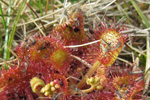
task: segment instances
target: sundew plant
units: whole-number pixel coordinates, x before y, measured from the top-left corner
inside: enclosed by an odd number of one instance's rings
[[[119,0],[85,0],[78,1],[56,0],[24,0],[20,1],[16,0],[13,1],[9,0],[0,0],[0,11],[1,19],[0,28],[1,26],[0,35],[0,66],[0,100],[76,100],[144,100],[149,98],[149,74],[150,60],[149,56],[150,54],[149,46],[150,48],[149,29],[150,25],[149,20],[150,16],[148,12],[150,2],[146,1],[136,0],[123,1]]]

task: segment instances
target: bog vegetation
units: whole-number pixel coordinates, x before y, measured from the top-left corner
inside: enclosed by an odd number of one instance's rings
[[[0,13],[1,17],[0,26],[1,27],[0,34],[0,63],[1,67],[0,74],[0,100],[33,100],[37,99],[44,100],[119,100],[143,100],[149,98],[149,86],[150,48],[150,36],[149,29],[150,25],[149,18],[150,18],[149,11],[150,7],[149,6],[150,2],[139,0],[111,0],[97,0],[79,1],[55,0],[57,1],[49,0],[23,0],[25,1],[0,0]]]

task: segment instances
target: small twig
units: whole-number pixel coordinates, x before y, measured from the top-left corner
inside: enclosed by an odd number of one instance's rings
[[[139,54],[144,55],[144,53],[133,47],[126,43],[125,43],[129,48],[139,53]]]
[[[9,47],[8,45],[7,47],[12,54],[16,57],[18,61],[18,65],[17,68],[19,68],[20,63],[20,59],[19,58],[14,51],[10,48]]]
[[[38,25],[30,16],[30,15],[27,14],[27,15],[34,23],[38,28],[40,32],[41,32],[43,36],[47,36],[45,34]]]
[[[71,78],[72,79],[76,79],[74,80],[80,81],[80,79],[73,76],[69,75],[69,77],[67,77],[67,80]]]
[[[150,4],[150,1],[146,0],[148,1],[144,0],[137,0],[138,2],[143,3]]]
[[[144,72],[142,71],[133,71],[135,72],[131,72],[131,74],[142,74]]]
[[[47,0],[46,4],[45,13],[46,16],[48,8],[49,0]]]
[[[36,27],[33,29],[27,32],[27,34],[32,33],[32,32],[37,30],[42,27],[40,24],[39,28],[37,27]],[[47,27],[48,27],[48,26],[53,24],[57,22],[57,20],[55,20],[53,21],[48,23],[43,26]]]
[[[148,69],[145,73],[144,78],[144,82],[145,86],[144,84],[144,89],[143,93],[145,94],[147,91],[149,86],[150,78],[150,69]]]
[[[72,57],[76,59],[85,65],[90,68],[93,66],[91,65],[87,62],[79,57],[78,57],[74,55],[69,55]]]
[[[6,61],[2,59],[0,59],[4,62],[0,63],[0,65],[9,64],[12,62],[16,61],[18,59],[9,60],[11,61]]]
[[[24,41],[27,36],[26,27],[26,25],[23,25],[23,27],[24,39]],[[22,20],[23,22],[24,24],[24,20]]]
[[[65,17],[67,24],[69,22],[68,18],[66,14],[66,9],[68,5],[69,7],[70,3],[67,5],[67,0],[64,0],[64,3],[63,8],[64,8],[62,12],[59,24],[61,24],[63,21],[64,17]]]
[[[145,74],[148,70],[149,68],[150,70],[150,33],[147,33],[147,39],[146,37],[147,41],[147,44],[146,42],[147,47],[147,51],[146,52],[147,56],[146,63]]]
[[[146,33],[148,34],[147,39],[147,56],[146,63],[145,72],[144,79],[145,83],[144,92],[142,93],[144,93],[148,90],[150,79],[150,33]]]
[[[112,1],[104,7],[103,6],[102,10],[105,9],[116,1],[117,0],[114,0]]]
[[[133,64],[126,60],[119,57],[117,57],[117,59],[126,63],[132,66]]]
[[[88,43],[77,45],[64,46],[64,48],[74,48],[81,47],[93,44],[101,41],[102,40],[96,40]]]
[[[26,3],[26,4],[32,11],[36,16],[38,19],[39,17],[37,14],[27,2]],[[41,21],[40,19],[39,21],[41,24],[45,32],[46,32],[46,30],[42,22]],[[28,14],[28,16],[29,16],[29,15]]]
[[[134,61],[134,65],[132,71],[136,71],[136,70],[139,65],[139,57],[142,55],[140,54],[139,53],[138,57],[136,57]]]

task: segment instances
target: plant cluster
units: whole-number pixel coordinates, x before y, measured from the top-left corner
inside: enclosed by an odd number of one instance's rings
[[[1,71],[0,82],[0,100],[20,100],[24,99],[31,100],[39,99],[44,100],[50,99],[55,100],[55,99],[62,100],[77,100],[81,99],[86,100],[128,100],[141,99],[145,98],[140,94],[142,93],[144,84],[142,79],[138,79],[143,75],[141,74],[131,74],[132,70],[132,66],[125,65],[121,64],[113,64],[116,60],[116,59],[124,45],[127,40],[127,35],[121,34],[119,33],[126,28],[114,23],[111,26],[107,23],[101,21],[96,29],[92,29],[92,33],[88,34],[84,32],[84,15],[80,9],[76,9],[76,10],[69,19],[68,22],[58,25],[53,28],[53,31],[46,36],[36,35],[32,36],[28,39],[26,41],[22,41],[17,47],[15,51],[19,59],[14,64],[10,69]]]

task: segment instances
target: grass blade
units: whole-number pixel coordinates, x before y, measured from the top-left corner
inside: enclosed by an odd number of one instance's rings
[[[26,21],[27,21],[26,18],[26,16],[25,15],[21,15],[21,19],[22,18]],[[0,1],[5,4],[5,5],[9,7],[9,4],[8,4],[3,0]],[[15,12],[16,13],[18,12],[12,7],[11,6],[11,10]],[[13,15],[9,15],[13,17],[17,15],[11,14]],[[8,15],[3,15],[6,16]]]
[[[21,4],[16,17],[14,21],[14,22],[11,33],[10,34],[9,38],[8,47],[10,47],[11,48],[13,40],[15,33],[17,24],[19,20],[23,9],[25,5],[26,0],[25,2],[21,2],[23,3]],[[11,51],[7,50],[6,57],[6,59],[10,58],[10,52]]]
[[[3,14],[2,8],[0,4],[0,10],[2,17],[1,15],[3,24],[5,31],[5,36],[4,49],[3,57],[6,61],[7,47],[9,34],[9,29],[8,28],[10,20],[11,4],[11,0],[9,0],[9,4],[8,11],[7,20],[5,21]],[[4,67],[6,69],[7,69],[5,64]]]
[[[42,5],[42,4],[41,0],[39,0],[39,7],[41,14],[41,16],[43,16]]]
[[[130,0],[130,1],[136,10],[139,15],[143,21],[146,27],[150,27],[150,23],[149,22],[144,15],[141,10],[136,3],[132,0]]]
[[[3,11],[0,3],[0,12],[3,25],[5,30],[6,30],[6,23],[4,17]]]
[[[6,59],[7,52],[7,48],[9,35],[9,27],[8,27],[10,22],[10,18],[11,8],[11,0],[9,0],[8,14],[8,16],[6,22],[5,36],[5,40],[4,49],[4,54],[3,58]]]

